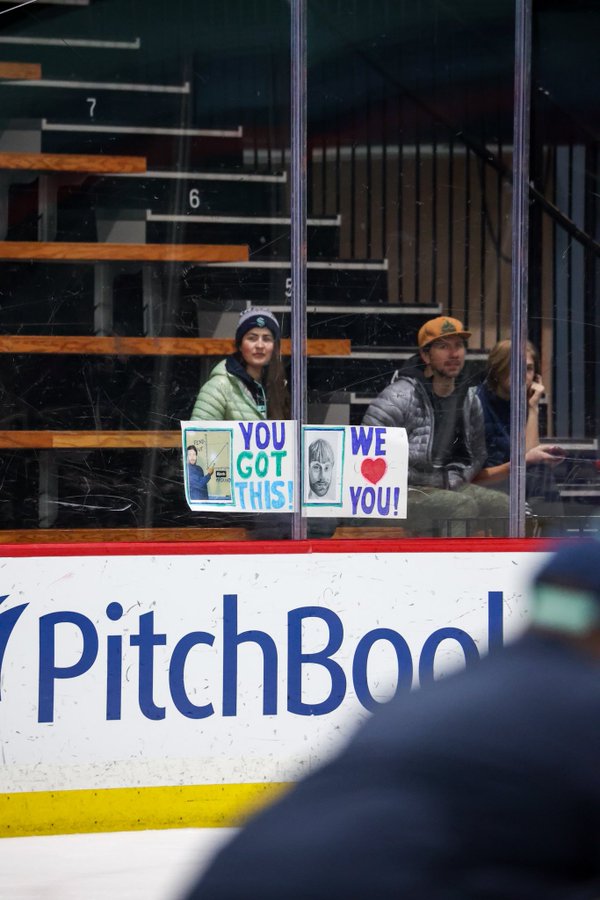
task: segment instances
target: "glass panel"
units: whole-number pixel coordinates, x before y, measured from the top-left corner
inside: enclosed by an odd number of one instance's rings
[[[273,536],[285,535],[289,518],[191,511],[184,496],[180,422],[191,417],[197,394],[215,365],[232,350],[240,313],[249,305],[273,305],[288,339],[286,292],[289,276],[289,196],[286,152],[289,145],[289,5],[283,0],[182,0],[168,5],[154,0],[42,0],[13,10],[5,2],[0,20],[1,185],[0,210],[2,401],[0,525],[3,540],[132,539]],[[241,412],[260,418],[261,388],[235,376]],[[211,494],[232,478],[222,460],[205,459],[199,442],[194,467],[213,468]],[[267,387],[268,416],[285,419],[287,412]]]
[[[529,310],[531,338],[542,353],[541,377],[547,392],[540,405],[540,435],[545,448],[558,447],[559,462],[539,482],[540,467],[527,475],[531,490],[542,497],[535,505],[541,527],[568,535],[598,533],[599,474],[598,469],[599,326],[598,283],[600,251],[598,184],[600,162],[596,86],[600,69],[595,38],[600,26],[600,10],[594,2],[546,2],[534,3],[534,28],[531,174],[536,196],[530,212],[531,253]]]
[[[510,3],[467,0],[428,3],[340,1],[328,4],[309,3],[309,57],[308,336],[339,339],[338,359],[308,360],[309,423],[406,427],[409,444],[408,518],[374,516],[359,502],[356,516],[310,520],[309,533],[339,536],[462,536],[507,534],[508,511],[508,398],[500,403],[502,450],[495,456],[483,441],[482,410],[472,394],[485,378],[488,353],[498,340],[511,337],[511,186],[515,7]],[[376,496],[377,484],[364,477],[364,497]],[[470,334],[465,354],[461,330]],[[357,485],[363,472],[357,460]],[[432,319],[431,331],[419,331]]]

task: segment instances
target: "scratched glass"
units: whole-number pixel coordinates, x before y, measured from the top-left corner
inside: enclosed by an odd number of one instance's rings
[[[509,535],[511,408],[520,403],[526,434],[517,473],[525,502],[513,501],[520,519],[516,535],[559,535],[595,531],[593,512],[598,497],[598,262],[597,135],[593,135],[595,71],[599,69],[589,26],[600,12],[588,3],[534,4],[533,52],[515,60],[515,5],[503,2],[397,3],[341,2],[309,6],[309,215],[308,337],[339,338],[338,360],[308,360],[309,415],[311,423],[400,425],[409,431],[408,517],[402,519],[362,471],[364,489],[348,516],[309,521],[309,533],[348,537],[464,537]],[[534,348],[523,361],[524,389],[510,390],[510,346],[496,344],[510,338],[516,303],[511,286],[513,245],[512,187],[515,72],[533,62],[530,230],[518,231],[518,259],[527,259],[526,241],[529,236],[530,258],[526,330]],[[430,318],[457,319],[470,334],[466,348],[448,346],[444,333],[423,352],[418,345],[419,330]],[[475,390],[485,415],[485,445],[469,393]]]
[[[475,483],[486,458],[483,426],[474,394],[483,377],[488,351],[497,340],[511,333],[511,161],[513,114],[514,12],[510,4],[433,4],[343,2],[309,7],[309,251],[313,240],[313,264],[309,263],[309,337],[337,337],[341,344],[335,366],[325,359],[308,359],[308,383],[311,421],[407,428],[409,453],[406,517],[402,516],[383,488],[387,475],[362,469],[376,460],[392,469],[394,455],[378,457],[372,446],[357,463],[358,477],[349,516],[310,521],[310,533],[360,538],[505,536],[508,532],[508,483]],[[432,332],[420,332],[428,320],[436,320]]]
[[[183,0],[168,4],[152,0],[74,0],[0,5],[0,150],[1,366],[0,526],[3,540],[165,539],[276,536],[268,517],[189,510],[184,493],[184,465],[213,470],[213,485],[231,478],[225,455],[205,460],[207,445],[192,448],[182,460],[180,421],[190,419],[201,386],[233,347],[239,315],[249,304],[272,307],[288,339],[289,245],[289,5],[283,0]],[[277,536],[289,535],[289,515],[277,518]],[[263,403],[259,386],[251,403]]]
[[[598,142],[596,109],[598,5],[585,0],[534,3],[532,62],[529,228],[518,232],[519,259],[529,259],[526,330],[532,345],[523,358],[523,388],[510,390],[507,340],[517,311],[512,291],[515,28],[514,5],[503,0],[420,3],[336,0],[308,4],[307,385],[293,384],[287,355],[281,376],[291,394],[307,389],[309,435],[301,462],[305,477],[300,497],[313,507],[307,526],[309,537],[471,537],[509,534],[510,414],[518,403],[525,431],[517,481],[523,492],[519,529],[528,536],[597,533],[599,348],[598,265]],[[232,347],[240,313],[252,304],[272,309],[285,342],[291,337],[290,202],[290,4],[284,0],[185,0],[168,6],[155,0],[88,0],[0,4],[0,366],[0,540],[290,538],[291,515],[272,512],[283,493],[245,490],[249,509],[242,513],[189,508],[184,494],[184,465],[211,474],[210,495],[227,487],[224,443],[199,442],[182,457],[178,423],[191,417],[201,388]],[[387,446],[379,433],[315,430],[367,424],[406,424],[409,434],[408,517],[391,488],[386,492]],[[261,382],[246,385],[260,414],[281,419],[286,394],[261,383],[269,347],[258,339],[255,355],[238,361]],[[470,336],[465,349],[443,322],[419,352],[418,331],[430,318],[459,321]],[[311,498],[310,464],[331,466],[330,486]],[[238,471],[270,480],[259,449]],[[486,403],[488,430],[482,451],[476,403]],[[393,416],[382,419],[378,401],[389,397]],[[402,396],[420,421],[400,417]]]
[[[600,295],[598,289],[600,246],[598,242],[598,182],[599,172],[597,100],[594,87],[600,74],[600,66],[593,36],[600,26],[600,10],[597,3],[571,2],[533,4],[532,137],[530,176],[529,336],[541,353],[540,379],[546,391],[540,403],[540,432],[543,445],[556,459],[550,463],[551,483],[543,502],[532,508],[532,529],[538,534],[558,534],[573,537],[599,534],[600,465],[598,459],[600,364]],[[538,494],[548,487],[547,477]]]

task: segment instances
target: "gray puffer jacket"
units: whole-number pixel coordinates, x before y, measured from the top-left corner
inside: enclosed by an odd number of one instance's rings
[[[402,427],[406,429],[409,449],[409,484],[454,489],[472,481],[482,467],[486,458],[485,429],[482,408],[474,387],[458,382],[456,390],[460,392],[459,403],[463,418],[463,434],[468,460],[453,462],[443,467],[433,467],[432,454],[434,426],[434,412],[421,366],[416,365],[402,370],[397,380],[390,384],[370,405],[363,419],[363,424],[371,426]]]

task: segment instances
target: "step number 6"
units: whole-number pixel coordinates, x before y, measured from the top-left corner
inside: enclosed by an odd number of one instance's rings
[[[199,189],[194,188],[189,191],[189,204],[192,209],[198,209],[200,206],[200,196]]]

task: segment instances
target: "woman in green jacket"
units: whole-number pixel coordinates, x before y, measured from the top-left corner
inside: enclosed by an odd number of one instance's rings
[[[190,419],[213,420],[239,420],[288,419],[290,414],[290,401],[280,355],[280,325],[270,309],[251,307],[241,312],[235,336],[236,350],[213,369],[208,379],[199,392]]]

